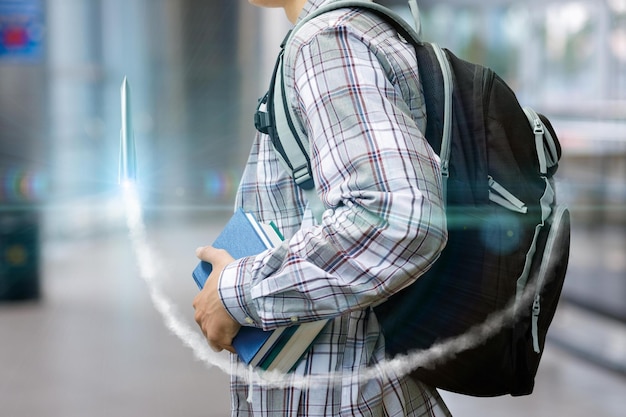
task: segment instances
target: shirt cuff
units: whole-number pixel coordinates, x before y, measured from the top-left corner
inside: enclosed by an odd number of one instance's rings
[[[251,326],[260,327],[261,320],[255,309],[251,294],[251,284],[245,280],[245,276],[251,276],[245,272],[250,268],[245,257],[228,265],[223,271],[220,277],[218,285],[218,290],[222,303],[229,314],[238,322],[244,326]]]

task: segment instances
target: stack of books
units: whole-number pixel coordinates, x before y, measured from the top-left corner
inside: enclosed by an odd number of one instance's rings
[[[286,373],[294,368],[325,326],[329,320],[321,320],[312,322],[296,324],[286,327],[280,327],[270,331],[265,331],[256,327],[242,326],[232,343],[239,357],[245,364],[267,371],[277,371]],[[252,214],[238,208],[212,245],[217,248],[224,249],[235,259],[256,255],[282,243],[283,237],[274,223],[267,224],[258,222]],[[212,270],[210,263],[201,261],[194,270],[192,275],[197,285],[201,290]]]

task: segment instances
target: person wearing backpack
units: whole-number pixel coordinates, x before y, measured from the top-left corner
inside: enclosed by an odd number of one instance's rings
[[[213,349],[234,351],[231,342],[241,326],[272,328],[322,319],[332,319],[291,372],[284,376],[285,387],[273,388],[232,377],[231,386],[233,416],[444,416],[451,415],[436,389],[386,368],[377,378],[360,379],[360,372],[385,362],[385,339],[373,308],[420,278],[433,264],[448,241],[439,159],[424,137],[426,120],[414,48],[380,17],[354,8],[341,8],[314,19],[298,32],[291,45],[293,56],[284,58],[285,95],[311,145],[309,186],[321,197],[324,215],[316,219],[303,192],[280,161],[269,134],[256,134],[236,199],[236,206],[254,214],[260,222],[274,222],[285,237],[285,244],[257,255],[235,260],[227,252],[208,246],[198,249],[196,256],[214,266],[203,290],[194,298],[195,318]],[[325,0],[250,0],[251,4],[263,7],[282,7],[293,24],[318,9]],[[304,387],[288,385],[301,376],[343,372],[342,382],[320,382]]]

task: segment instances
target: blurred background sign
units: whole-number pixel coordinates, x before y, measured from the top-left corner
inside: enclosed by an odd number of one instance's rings
[[[42,60],[43,52],[43,8],[40,0],[0,0],[0,59],[21,60]]]
[[[47,143],[44,132],[46,106],[44,27],[45,13],[42,0],[0,0],[0,301],[36,299],[40,294],[39,248],[40,244],[40,205],[43,199],[43,184],[45,179]]]

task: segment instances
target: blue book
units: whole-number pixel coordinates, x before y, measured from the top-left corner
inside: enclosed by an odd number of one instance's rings
[[[305,353],[326,324],[327,320],[313,322],[309,322],[286,327],[281,327],[271,331],[265,331],[256,327],[242,326],[233,340],[233,346],[241,360],[247,365],[270,371],[275,370],[288,373],[297,363],[301,356]],[[238,208],[214,242],[213,247],[227,250],[234,259],[256,255],[281,243],[283,238],[274,224],[264,224],[257,222],[253,215]],[[203,287],[212,270],[212,266],[208,262],[201,261],[194,270],[192,275],[199,288]]]
[[[245,212],[241,209],[237,209],[222,231],[212,245],[217,248],[227,250],[232,257],[236,259],[256,255],[281,243],[283,239],[278,230],[272,223],[269,225],[257,222],[253,215]],[[207,262],[201,261],[194,270],[192,275],[199,288],[203,288],[205,282],[212,270],[211,264]]]

